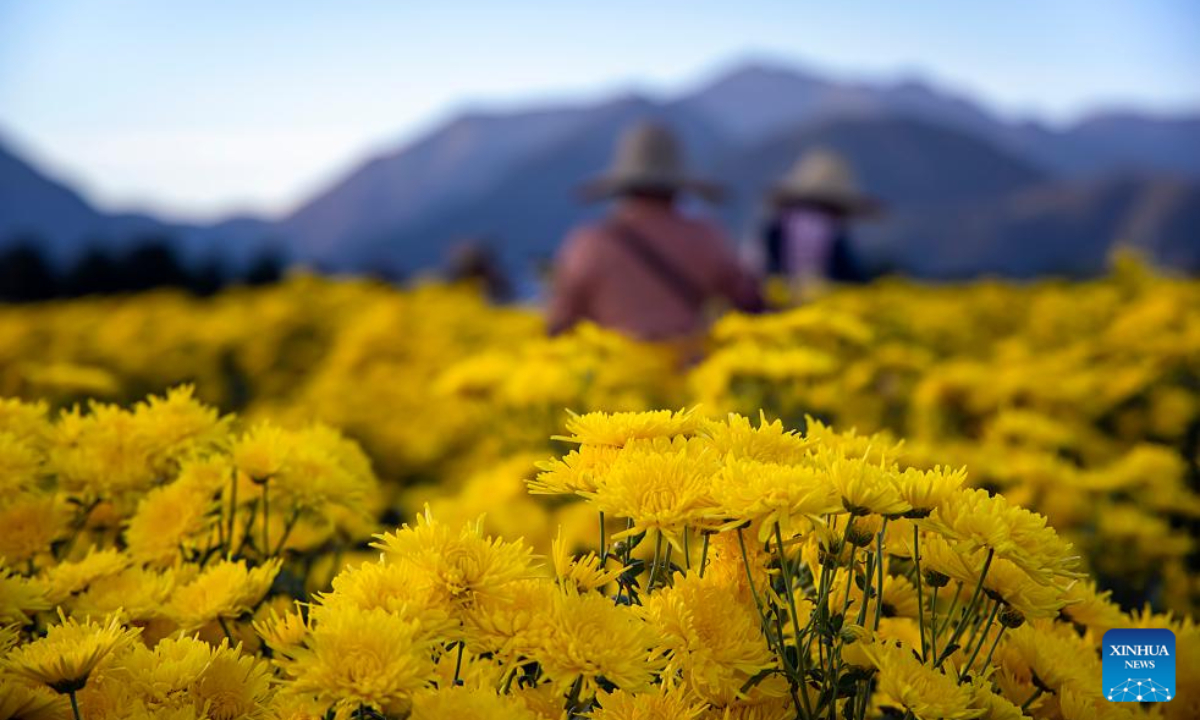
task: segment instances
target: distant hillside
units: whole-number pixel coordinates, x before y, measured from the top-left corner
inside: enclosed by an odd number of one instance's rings
[[[488,238],[513,269],[526,270],[533,259],[549,255],[568,229],[599,209],[580,204],[573,192],[582,180],[603,171],[621,128],[639,119],[658,118],[679,129],[698,170],[728,185],[730,201],[716,211],[737,236],[754,227],[762,193],[804,150],[819,145],[832,146],[852,160],[866,188],[886,201],[892,210],[886,222],[863,230],[863,246],[882,265],[925,274],[1083,272],[1098,266],[1112,238],[1134,232],[1161,258],[1200,272],[1192,237],[1200,237],[1193,192],[1200,179],[1200,116],[1157,117],[1131,112],[1101,114],[1058,129],[1035,121],[1011,123],[976,100],[920,82],[842,82],[786,67],[752,64],[731,70],[681,95],[663,98],[625,95],[594,102],[495,113],[471,112],[439,125],[414,140],[371,157],[276,222],[241,217],[201,228],[143,216],[113,216],[98,212],[76,192],[0,147],[0,247],[31,236],[40,239],[56,259],[75,257],[90,245],[119,246],[146,234],[174,237],[185,257],[196,262],[215,256],[243,265],[266,247],[323,268],[353,271],[415,272],[439,266],[455,241]]]

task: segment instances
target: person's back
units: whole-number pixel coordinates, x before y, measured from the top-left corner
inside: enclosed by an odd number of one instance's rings
[[[617,199],[611,214],[603,222],[573,231],[556,260],[553,291],[548,310],[549,331],[556,334],[585,319],[643,340],[669,340],[694,337],[704,329],[706,305],[719,297],[742,309],[755,311],[761,307],[756,282],[744,272],[720,233],[714,226],[683,216],[675,206],[676,197],[687,190],[709,200],[717,197],[717,188],[686,173],[681,149],[670,131],[660,125],[642,124],[629,129],[621,138],[610,172],[584,187],[590,199]]]
[[[641,339],[664,340],[692,336],[704,331],[707,302],[721,298],[744,310],[757,310],[760,303],[755,281],[742,271],[719,230],[710,224],[683,216],[674,207],[669,197],[629,196],[618,202],[608,220],[578,229],[569,237],[560,254],[555,272],[555,290],[548,313],[551,332],[557,332],[585,319]]]

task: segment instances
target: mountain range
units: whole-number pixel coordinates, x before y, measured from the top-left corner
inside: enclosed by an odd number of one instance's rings
[[[1138,246],[1161,263],[1188,273],[1200,272],[1200,115],[1161,117],[1132,112],[1093,115],[1066,127],[1008,120],[974,100],[919,82],[841,82],[782,66],[749,63],[671,98],[626,94],[593,102],[504,112],[467,112],[358,166],[277,219],[235,218],[210,226],[187,225],[142,215],[111,215],[96,210],[78,192],[47,177],[0,144],[0,244],[36,237],[62,263],[98,243],[122,246],[146,236],[171,237],[185,258],[220,257],[237,264],[272,246],[294,261],[337,271],[420,272],[440,265],[455,242],[484,239],[518,272],[550,256],[566,231],[603,209],[579,203],[574,190],[582,180],[603,171],[620,130],[643,118],[663,121],[678,130],[697,172],[721,181],[730,191],[727,203],[712,209],[739,239],[752,236],[762,212],[761,195],[806,150],[823,145],[843,153],[855,168],[864,187],[889,205],[885,220],[861,227],[857,240],[864,258],[876,269],[944,279],[990,273],[1021,277],[1044,274],[1089,275],[1100,271],[1115,241]]]

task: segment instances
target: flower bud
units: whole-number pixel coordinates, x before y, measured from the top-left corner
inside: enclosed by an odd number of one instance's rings
[[[927,569],[923,571],[923,576],[925,583],[932,587],[942,588],[946,586],[949,582],[950,578],[946,575],[935,570]]]
[[[1010,628],[1017,628],[1024,624],[1025,618],[1023,614],[1018,610],[1009,605],[1005,605],[1000,612],[998,617],[1003,626]]]

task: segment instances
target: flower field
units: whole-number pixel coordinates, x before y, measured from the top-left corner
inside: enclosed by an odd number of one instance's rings
[[[489,307],[472,289],[431,284],[400,291],[372,283],[296,277],[274,288],[230,290],[206,300],[168,293],[0,308],[0,582],[0,718],[539,718],[652,719],[900,718],[968,720],[1200,717],[1200,578],[1196,575],[1200,428],[1200,282],[1161,278],[1127,261],[1100,281],[927,287],[894,280],[836,291],[807,306],[766,316],[726,316],[714,324],[705,360],[681,371],[671,348],[639,344],[590,326],[550,339],[533,310]],[[1101,681],[1100,639],[1113,627],[1171,629],[1177,637],[1177,698],[1154,704],[1108,702]]]

